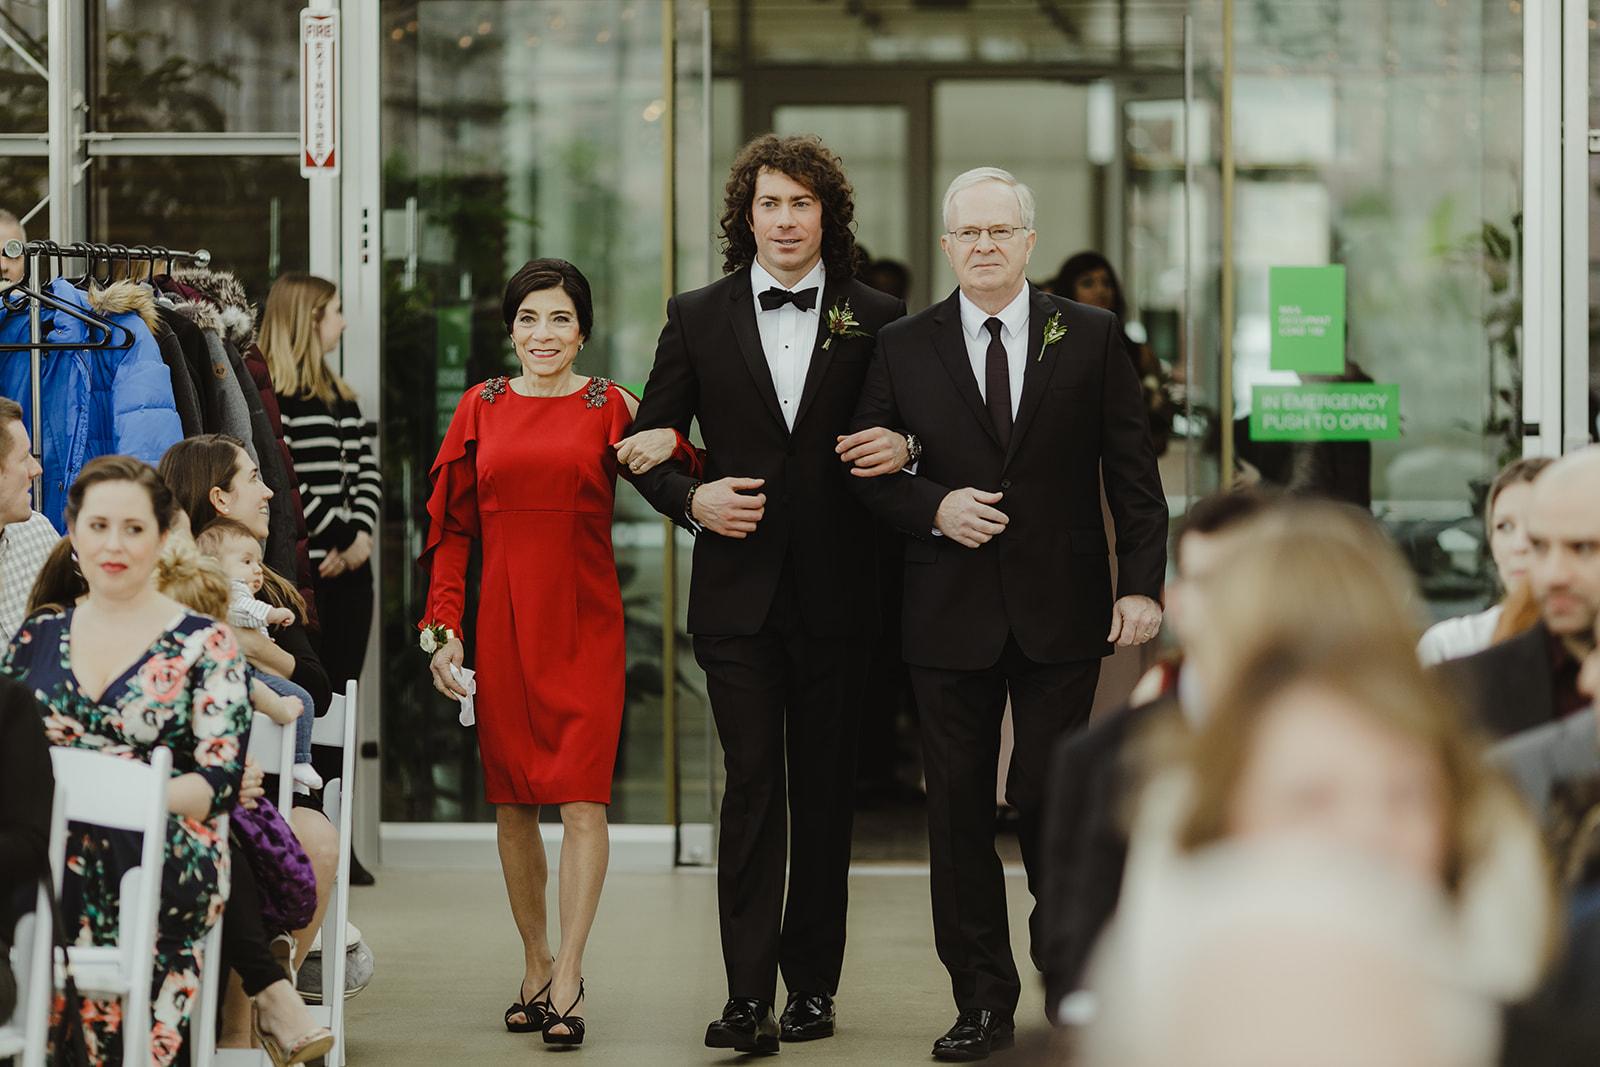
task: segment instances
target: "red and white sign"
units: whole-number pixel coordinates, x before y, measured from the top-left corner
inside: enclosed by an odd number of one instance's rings
[[[306,8],[300,12],[301,76],[301,176],[323,175],[338,176],[340,159],[339,146],[340,129],[339,88],[340,44],[338,12]]]

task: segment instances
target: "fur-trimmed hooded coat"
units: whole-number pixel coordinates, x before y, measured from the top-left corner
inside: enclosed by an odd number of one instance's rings
[[[186,312],[202,305],[213,314],[205,320],[241,357],[244,373],[235,372],[251,412],[253,441],[262,472],[275,494],[271,504],[271,535],[268,542],[269,564],[283,576],[294,578],[307,605],[308,615],[315,629],[316,614],[306,528],[293,460],[284,438],[279,407],[265,360],[255,341],[256,306],[248,301],[245,290],[233,274],[196,268],[179,270],[172,279],[182,291],[204,297],[208,304],[197,301],[181,306]],[[276,451],[279,461],[275,463],[271,453]]]
[[[41,371],[41,427],[43,450],[43,499],[35,503],[59,530],[64,528],[65,493],[88,461],[102,454],[131,454],[155,467],[165,450],[183,437],[170,377],[153,333],[158,323],[153,295],[138,283],[120,282],[85,293],[61,278],[49,284],[49,294],[59,301],[111,320],[132,335],[129,347],[93,349],[72,348],[44,353]],[[32,394],[29,352],[5,352],[0,367],[0,392],[20,403],[31,425]],[[103,332],[65,313],[44,307],[41,311],[45,339],[51,343],[91,343]],[[6,313],[0,323],[0,341],[19,342],[29,338],[28,314]],[[119,335],[112,342],[129,339]]]

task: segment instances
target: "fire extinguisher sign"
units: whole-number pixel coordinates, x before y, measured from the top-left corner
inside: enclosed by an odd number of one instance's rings
[[[307,8],[300,11],[301,79],[301,142],[300,163],[302,176],[322,175],[335,176],[339,173],[340,158],[339,147],[340,124],[339,93],[340,41],[338,12]]]

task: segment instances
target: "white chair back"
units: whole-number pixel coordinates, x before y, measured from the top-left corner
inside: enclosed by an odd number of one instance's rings
[[[80,993],[97,998],[115,996],[123,1002],[123,1062],[126,1067],[142,1067],[149,1062],[152,1018],[150,1001],[156,933],[168,824],[167,791],[172,765],[171,751],[163,747],[155,749],[148,764],[84,749],[52,748],[53,774],[65,793],[65,820],[142,833],[141,863],[127,872],[121,881],[118,943],[107,946],[69,946],[68,953]],[[54,869],[56,886],[62,885],[64,854]]]
[[[194,1067],[270,1067],[270,1061],[262,1050],[217,1049],[215,1042],[221,992],[221,935],[227,912],[208,932],[204,941],[200,997],[192,1029]],[[278,795],[272,799],[287,820],[291,810],[293,790],[292,772],[295,732],[294,724],[280,725],[261,712],[254,712],[247,751],[256,758],[265,773],[279,775]],[[222,832],[226,837],[227,825],[225,815],[222,821]],[[234,863],[244,862],[242,857],[236,857]]]
[[[314,721],[312,744],[341,749],[341,776],[326,783],[323,792],[324,811],[339,833],[339,849],[335,882],[322,925],[322,1004],[310,1007],[314,1018],[333,1031],[336,1043],[325,1059],[327,1067],[344,1067],[346,1062],[345,1001],[344,993],[346,961],[344,928],[349,917],[349,876],[352,848],[357,689],[356,680],[349,680],[345,693],[333,695],[327,713]]]
[[[252,722],[248,750],[257,760],[266,774],[279,776],[277,795],[271,800],[287,818],[292,806],[293,789],[292,770],[294,760],[295,724],[278,724],[261,712],[254,712]],[[308,708],[304,714],[312,714]]]
[[[16,927],[13,943],[13,957],[18,985],[18,999],[15,1014],[10,1024],[0,1027],[0,1060],[20,1054],[20,1067],[45,1067],[49,1030],[50,1009],[54,991],[52,966],[53,948],[52,903],[47,893],[54,891],[59,897],[59,885],[50,891],[42,880],[37,891],[34,911],[21,917]],[[52,805],[47,852],[51,872],[62,870],[66,837],[66,803],[62,784],[56,783]]]
[[[313,743],[341,749],[341,776],[326,783],[323,792],[324,812],[339,833],[339,853],[334,884],[322,924],[322,1004],[308,1006],[314,1020],[334,1032],[336,1044],[323,1060],[327,1067],[345,1067],[344,995],[345,968],[344,931],[349,912],[349,871],[352,835],[352,790],[355,750],[356,682],[350,681],[345,694],[334,694],[327,712],[314,722]],[[220,967],[204,967],[195,1043],[195,1067],[271,1067],[265,1053],[259,1050],[217,1049],[214,1044]],[[290,773],[293,757],[293,726],[280,726],[258,713],[253,721],[250,750],[270,773],[280,773],[280,807],[287,818],[292,802]],[[221,922],[206,937],[206,960],[220,958]],[[280,770],[269,769],[266,753],[270,748]]]

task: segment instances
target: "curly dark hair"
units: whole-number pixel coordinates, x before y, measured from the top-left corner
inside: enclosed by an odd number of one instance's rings
[[[769,133],[747,143],[735,159],[725,191],[725,209],[721,220],[725,273],[730,273],[755,261],[756,244],[750,221],[758,174],[763,168],[780,172],[816,195],[821,201],[824,219],[821,252],[827,273],[842,278],[854,277],[866,262],[866,255],[856,244],[853,228],[854,212],[853,190],[845,174],[840,160],[815,135],[779,137]]]

